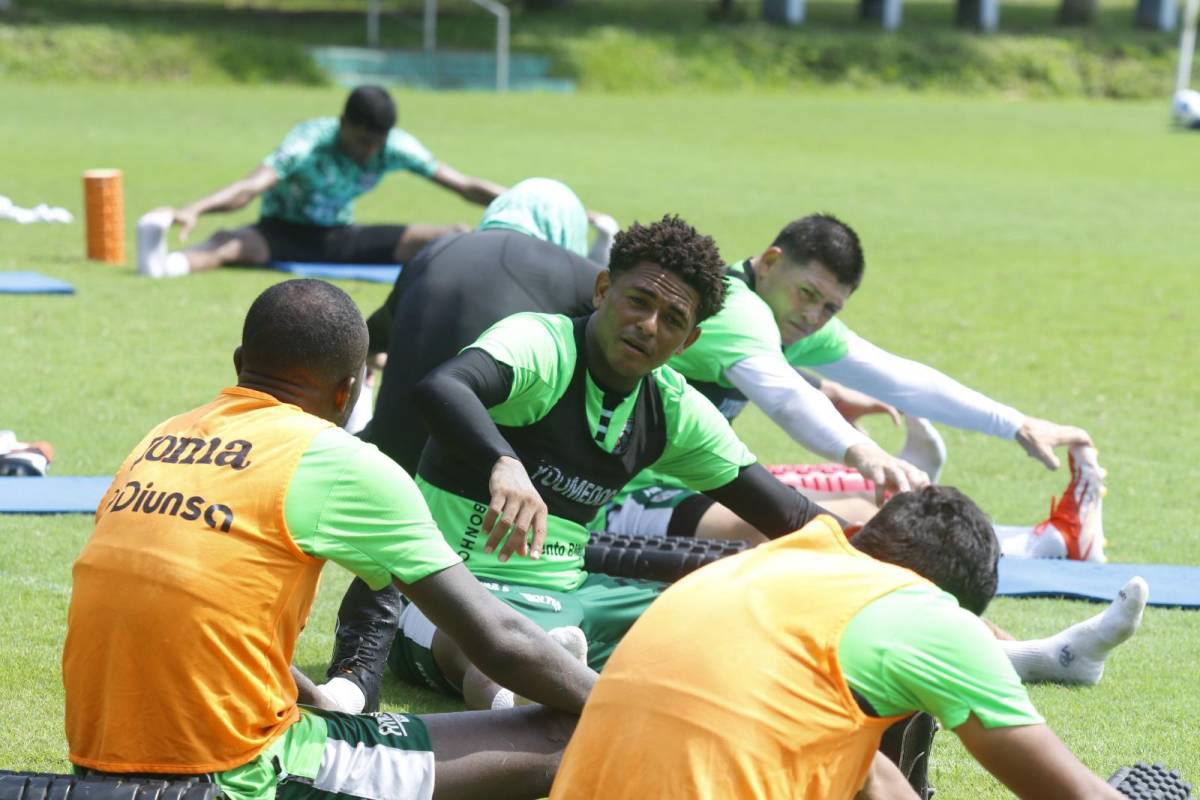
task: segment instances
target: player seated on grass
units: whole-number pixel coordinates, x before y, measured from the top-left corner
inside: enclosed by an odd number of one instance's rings
[[[446,545],[412,480],[394,462],[339,428],[360,389],[367,346],[366,324],[348,295],[329,284],[301,279],[277,284],[259,295],[246,315],[241,346],[233,353],[238,385],[222,390],[215,400],[155,426],[127,457],[97,510],[95,529],[75,563],[63,663],[69,760],[85,772],[207,775],[232,800],[356,797],[369,798],[542,797],[595,675],[533,625],[487,592]],[[393,582],[488,673],[546,706],[501,713],[357,716],[297,707],[299,674],[288,670],[326,559],[340,564],[377,588]],[[312,700],[325,700],[304,681]]]
[[[432,433],[418,468],[418,483],[447,539],[491,590],[548,629],[577,625],[587,637],[589,664],[598,668],[631,622],[662,589],[663,584],[583,573],[582,554],[588,537],[583,523],[640,465],[649,461],[727,502],[740,513],[781,535],[796,529],[817,510],[770,478],[745,450],[716,410],[662,363],[669,354],[695,340],[695,323],[710,313],[723,286],[715,247],[676,217],[648,226],[636,225],[616,238],[610,271],[597,278],[596,313],[579,320],[544,314],[519,314],[498,323],[461,354],[435,370],[420,384],[416,394]],[[465,655],[415,608],[404,611],[390,664],[403,677],[451,693],[462,692],[472,707],[511,702],[511,695],[473,669]],[[331,682],[348,690],[334,693],[351,708],[367,702],[379,680],[377,663],[369,655],[389,633],[367,624],[358,638],[358,659],[347,658]],[[1089,662],[1101,648],[1092,636],[1083,649]],[[358,605],[359,623],[370,606]]]
[[[383,351],[387,356],[374,417],[362,436],[414,475],[429,432],[414,401],[414,386],[434,368],[453,357],[499,319],[521,311],[550,311],[580,317],[592,311],[592,297],[599,265],[583,257],[587,249],[587,221],[583,204],[567,186],[556,181],[536,177],[516,184],[489,205],[476,231],[448,236],[420,252],[403,270],[385,304],[368,319],[372,353]],[[330,683],[323,687],[340,699],[347,693],[363,699],[349,701],[347,708],[373,710],[378,707],[378,680],[363,681],[371,691],[367,697],[344,676],[381,673],[403,607],[400,592],[391,586],[374,593],[361,578],[353,580],[339,609],[334,650],[328,672]],[[600,230],[592,255],[607,259],[607,235]]]
[[[969,499],[952,488],[934,486],[895,496],[849,543],[832,517],[819,517],[800,531],[703,568],[675,583],[640,617],[616,649],[594,689],[560,766],[550,799],[810,798],[816,800],[917,798],[896,768],[877,752],[882,734],[892,723],[919,710],[935,715],[983,766],[1020,798],[1088,799],[1123,797],[1079,762],[1040,717],[1009,662],[979,618],[996,591],[999,549],[989,521]]]
[[[664,584],[585,573],[582,568],[588,520],[635,474],[650,464],[743,514],[761,529],[780,535],[806,524],[821,510],[771,476],[742,444],[716,409],[664,363],[697,339],[697,325],[720,309],[724,294],[723,265],[714,242],[677,217],[668,216],[650,225],[635,224],[616,236],[609,268],[596,278],[593,314],[574,319],[556,314],[522,313],[501,320],[461,353],[431,372],[418,386],[416,400],[432,433],[419,462],[417,482],[448,544],[494,595],[546,627],[578,626],[587,637],[589,665],[599,668],[632,621],[661,593]],[[473,666],[471,660],[414,606],[404,610],[391,664],[403,677],[444,691],[464,694],[470,706],[483,707],[512,698]],[[379,680],[361,669],[348,679],[363,684]]]
[[[815,214],[790,222],[763,253],[728,267],[726,307],[707,322],[698,343],[668,362],[732,419],[751,401],[798,443],[823,457],[855,467],[881,490],[894,482],[880,479],[878,469],[856,463],[852,453],[871,444],[867,435],[849,423],[797,370],[803,367],[892,405],[909,415],[1016,441],[1029,454],[1053,470],[1060,465],[1054,449],[1063,446],[1092,446],[1087,431],[1032,417],[970,389],[930,367],[889,353],[860,337],[835,318],[861,282],[865,265],[859,237],[849,226],[831,215]],[[679,534],[713,538],[761,538],[742,519],[672,481],[648,473],[638,477],[607,516],[607,527],[612,532]],[[1078,510],[1067,506],[1038,528],[1003,530],[1006,554],[1103,560],[1098,504],[1091,526],[1081,526]],[[936,474],[941,464],[932,429],[918,422],[901,457]]]
[[[264,264],[271,261],[355,263],[404,263],[427,243],[457,228],[453,226],[422,224],[365,226],[352,224],[353,199],[373,188],[387,172],[406,170],[426,178],[468,200],[485,206],[505,189],[481,178],[466,176],[438,160],[412,135],[394,126],[398,115],[392,97],[380,86],[362,85],[350,92],[341,117],[314,118],[297,125],[263,163],[245,177],[181,209],[159,208],[144,215],[138,224],[139,272],[154,278],[174,277],[231,264]],[[220,230],[202,244],[181,252],[167,252],[166,231],[173,225],[180,225],[180,239],[185,240],[201,214],[238,210],[263,195],[258,223],[233,230]]]

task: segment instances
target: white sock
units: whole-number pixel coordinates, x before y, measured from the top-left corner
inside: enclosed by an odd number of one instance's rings
[[[905,421],[907,432],[905,443],[899,455],[901,459],[921,469],[928,475],[931,482],[937,484],[947,458],[947,451],[944,441],[937,430],[927,419],[905,415]]]
[[[362,690],[353,682],[348,679],[340,677],[335,677],[318,687],[326,697],[338,706],[338,710],[346,713],[361,714],[365,706],[366,698]]]
[[[1096,685],[1103,674],[1105,661],[1113,649],[1131,637],[1140,624],[1149,594],[1148,584],[1140,577],[1133,577],[1120,591],[1117,597],[1104,611],[1053,636],[1043,639],[1024,641],[1000,640],[1001,645],[1023,682],[1050,682],[1081,685]]]
[[[168,254],[165,259],[163,266],[163,273],[161,277],[169,277],[167,278],[179,277],[190,273],[190,263],[185,253],[181,251],[176,251]]]
[[[574,626],[562,626],[547,631],[547,635],[561,646],[573,657],[586,665],[588,645],[586,637],[581,628]],[[533,701],[516,694],[513,699],[513,706],[533,705]],[[492,708],[497,708],[494,700]]]
[[[514,707],[515,695],[511,690],[501,687],[494,697],[490,707],[493,710],[509,709]]]
[[[138,270],[141,274],[154,278],[166,277],[167,243],[166,234],[173,221],[174,211],[168,208],[160,208],[146,213],[139,219],[136,229],[138,248]]]

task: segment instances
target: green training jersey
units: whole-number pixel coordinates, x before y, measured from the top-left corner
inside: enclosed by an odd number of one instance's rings
[[[467,464],[434,439],[425,447],[417,481],[446,539],[475,575],[500,581],[571,591],[584,581],[583,554],[588,538],[586,524],[638,472],[648,466],[699,492],[726,485],[755,460],[718,411],[676,372],[663,366],[641,380],[634,390],[622,396],[598,386],[586,365],[586,318],[575,320],[559,315],[524,313],[505,318],[487,330],[472,346],[512,369],[512,383],[508,398],[487,411],[515,451],[550,511],[548,535],[541,560],[515,556],[505,563],[482,551],[487,538],[479,529],[489,501],[487,482],[493,464]]]
[[[920,585],[893,591],[867,605],[854,616],[845,628],[838,649],[838,662],[850,686],[869,703],[879,716],[893,716],[923,710],[934,715],[947,730],[958,727],[973,713],[986,728],[1021,726],[1044,723],[1010,662],[993,635],[977,616],[961,608],[953,596],[930,585]]]
[[[342,151],[336,144],[340,123],[339,118],[318,118],[298,124],[276,149],[264,159],[263,164],[278,175],[279,181],[263,194],[260,218],[275,218],[294,223],[321,226],[350,225],[353,217],[353,199],[375,187],[387,171],[405,170],[430,178],[440,164],[415,137],[395,127],[391,130],[382,149],[364,166]]]
[[[446,545],[421,494],[407,473],[375,447],[336,427],[318,433],[300,459],[287,492],[284,512],[293,540],[304,553],[339,564],[362,579],[375,591],[386,587],[393,577],[410,584],[460,562],[460,558]]]

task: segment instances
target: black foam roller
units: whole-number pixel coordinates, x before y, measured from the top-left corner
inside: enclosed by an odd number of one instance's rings
[[[162,800],[166,798],[185,798],[189,800],[219,800],[222,796],[216,784],[203,782],[198,778],[171,776],[167,779],[147,776],[90,775],[86,777],[71,775],[4,771],[0,769],[0,800]]]
[[[1120,769],[1110,778],[1109,783],[1119,792],[1132,800],[1188,800],[1192,799],[1191,784],[1185,782],[1177,771],[1169,770],[1161,764],[1150,765],[1140,762],[1132,766]]]
[[[594,533],[585,552],[585,570],[614,576],[672,582],[697,569],[723,557],[744,551],[749,546],[746,542],[727,540],[698,540],[682,537],[659,537],[624,534]]]

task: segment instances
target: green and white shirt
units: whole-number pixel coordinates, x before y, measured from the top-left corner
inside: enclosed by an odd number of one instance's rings
[[[340,124],[339,118],[317,118],[298,124],[276,149],[264,159],[263,164],[278,175],[279,181],[263,194],[260,217],[280,219],[292,223],[321,226],[347,225],[353,221],[353,199],[373,188],[386,172],[404,170],[429,178],[437,171],[440,162],[411,134],[397,128],[391,130],[382,149],[363,167],[338,147],[336,142]]]

